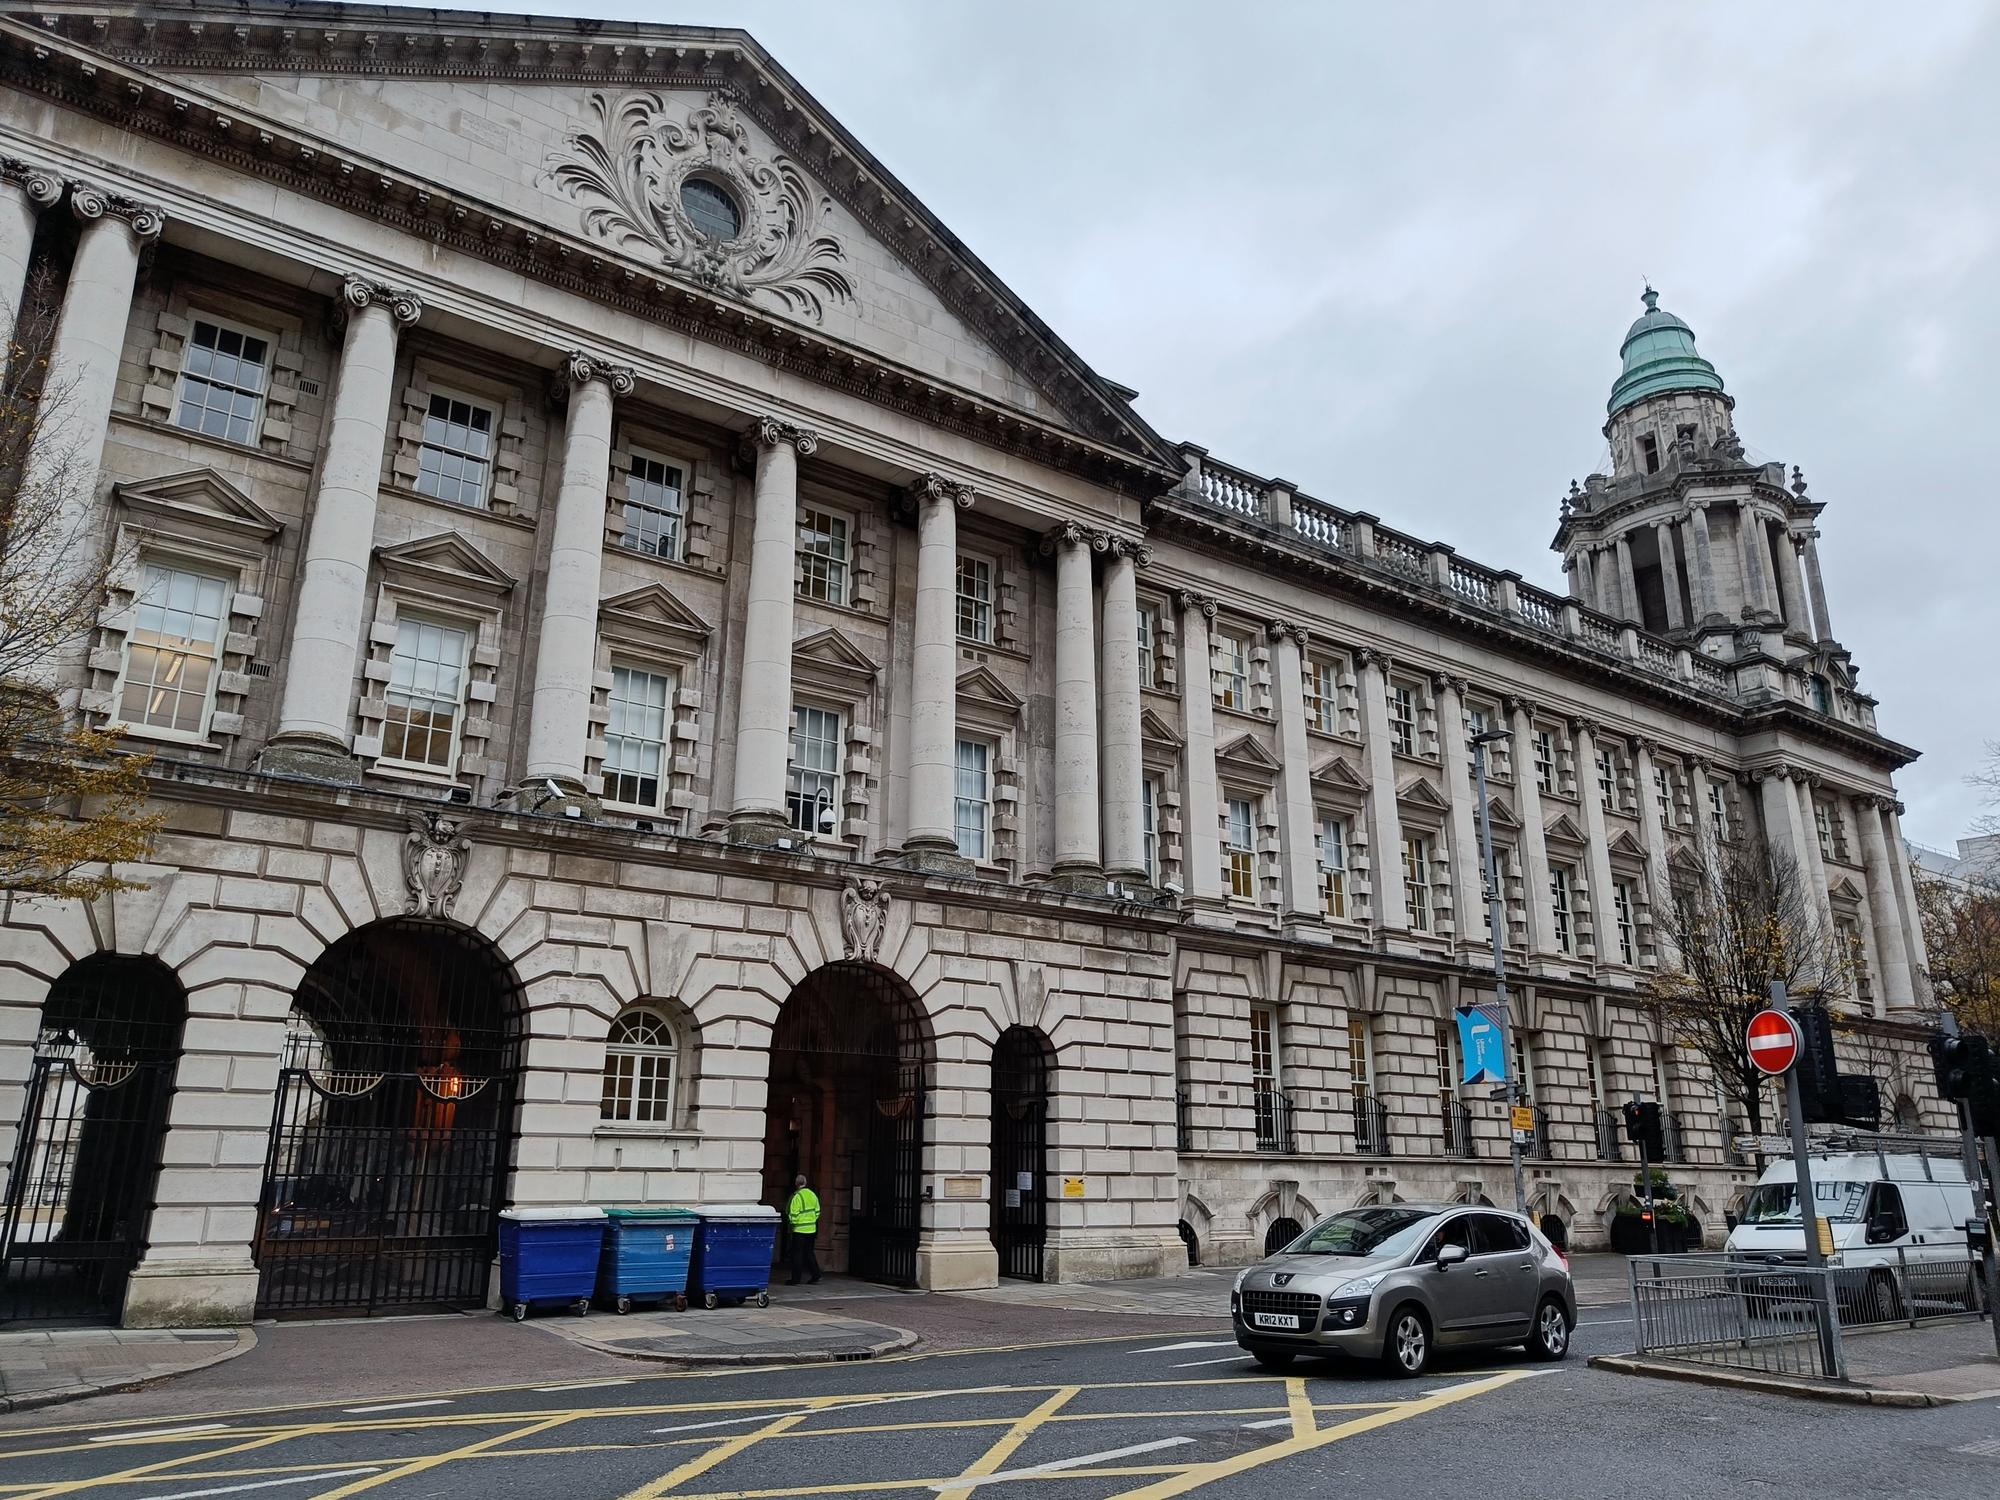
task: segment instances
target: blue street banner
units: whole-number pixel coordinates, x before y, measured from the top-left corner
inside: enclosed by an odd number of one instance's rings
[[[1456,1011],[1463,1064],[1463,1083],[1504,1082],[1508,1076],[1501,1027],[1495,1019],[1479,1008],[1461,1008]]]

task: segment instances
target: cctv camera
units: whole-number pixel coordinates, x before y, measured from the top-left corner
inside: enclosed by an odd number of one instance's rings
[[[1183,894],[1183,887],[1177,883],[1171,882],[1164,883],[1163,889],[1169,894],[1176,896]]]
[[[567,800],[567,795],[552,778],[545,778],[545,786],[550,796],[560,800]]]
[[[822,807],[819,812],[818,819],[818,825],[821,832],[831,832],[837,827],[837,817],[834,808],[830,804]]]

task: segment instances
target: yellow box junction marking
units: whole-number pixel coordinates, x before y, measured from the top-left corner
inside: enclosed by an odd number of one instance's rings
[[[1019,1419],[971,1465],[959,1477],[970,1478],[996,1473],[1005,1461],[1037,1429],[1078,1393],[1080,1387],[1064,1386],[1049,1396],[1032,1411]],[[941,1492],[940,1500],[967,1500],[972,1491],[969,1487]]]

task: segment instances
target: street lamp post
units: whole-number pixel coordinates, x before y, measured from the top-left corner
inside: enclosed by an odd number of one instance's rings
[[[1513,1109],[1522,1097],[1522,1083],[1518,1077],[1504,955],[1504,896],[1498,877],[1497,860],[1492,838],[1486,752],[1488,745],[1510,737],[1507,730],[1493,729],[1472,737],[1479,826],[1491,941],[1493,975],[1502,1036],[1502,1053],[1506,1074],[1504,1088],[1508,1106],[1508,1135],[1516,1211],[1525,1217],[1527,1210],[1520,1139],[1513,1127]]]

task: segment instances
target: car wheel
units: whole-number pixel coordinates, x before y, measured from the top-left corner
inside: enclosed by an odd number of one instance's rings
[[[1545,1299],[1538,1309],[1533,1329],[1527,1344],[1528,1351],[1535,1359],[1558,1361],[1565,1358],[1570,1347],[1571,1327],[1569,1315],[1559,1299],[1551,1297]]]
[[[1263,1351],[1253,1353],[1253,1357],[1260,1368],[1275,1372],[1286,1370],[1292,1365],[1297,1356],[1293,1351]]]
[[[1431,1351],[1431,1331],[1426,1316],[1416,1304],[1405,1304],[1397,1309],[1390,1319],[1384,1347],[1383,1358],[1392,1374],[1405,1378],[1416,1378],[1428,1368]]]

